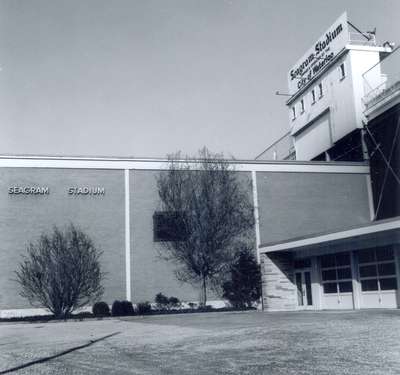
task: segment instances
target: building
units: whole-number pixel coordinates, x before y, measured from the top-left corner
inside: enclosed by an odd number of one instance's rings
[[[157,175],[168,166],[167,160],[147,159],[65,157],[27,157],[1,156],[0,161],[0,232],[0,310],[3,316],[16,313],[17,309],[29,309],[28,303],[18,295],[18,286],[14,280],[14,272],[28,243],[35,240],[43,232],[50,232],[54,225],[63,226],[73,223],[82,228],[103,251],[102,261],[106,275],[104,300],[111,304],[115,299],[127,299],[134,302],[153,301],[157,292],[175,296],[185,301],[198,301],[198,290],[189,285],[178,283],[174,276],[174,265],[159,258],[160,244],[154,234],[154,216],[160,208],[156,182]],[[244,181],[250,181],[249,192],[253,198],[256,223],[254,230],[254,250],[261,243],[272,241],[278,242],[286,240],[289,235],[294,237],[341,229],[343,225],[364,225],[370,222],[371,197],[369,186],[369,167],[363,163],[280,162],[231,161]]]
[[[289,117],[289,132],[269,146],[257,159],[270,160],[327,160],[360,161],[368,159],[368,153],[364,142],[365,106],[364,98],[368,89],[364,75],[368,70],[368,85],[375,87],[382,82],[381,61],[392,52],[392,44],[377,45],[374,33],[363,33],[348,21],[347,14],[343,13],[317,40],[312,46],[288,71],[288,86],[289,98],[286,103]]]
[[[400,52],[389,43],[377,47],[373,33],[351,32],[355,28],[343,13],[288,72],[290,98],[288,102],[290,131],[270,147],[255,161],[231,161],[243,182],[250,181],[249,193],[253,198],[255,222],[254,233],[254,249],[261,263],[263,282],[263,308],[268,311],[315,309],[400,308],[400,154],[399,145],[400,123]],[[160,292],[188,301],[198,301],[198,291],[187,284],[181,284],[176,281],[172,264],[160,259],[159,254],[162,249],[157,239],[156,223],[160,220],[156,178],[168,165],[165,159],[1,156],[0,161],[0,266],[0,314],[10,314],[29,307],[19,296],[13,273],[27,244],[54,225],[63,226],[71,222],[83,228],[103,250],[103,265],[107,273],[104,300],[126,299],[134,302],[151,301]]]
[[[349,31],[349,26],[354,28],[344,13],[317,41],[294,66],[289,72],[288,77],[290,97],[287,103],[289,111],[290,133],[267,149],[263,156],[269,156],[280,146],[280,155],[287,160],[295,153],[295,160],[357,161],[366,160],[370,167],[370,220],[362,225],[353,224],[349,225],[343,224],[342,229],[298,236],[289,236],[286,240],[261,244],[260,249],[263,271],[264,293],[264,308],[270,310],[326,309],[395,308],[400,306],[399,282],[400,268],[400,167],[399,159],[400,117],[400,88],[399,51],[392,48],[392,44],[387,42],[382,46],[376,46],[374,35],[360,32],[354,34]],[[293,144],[295,151],[290,148],[283,152],[283,139],[286,144]]]

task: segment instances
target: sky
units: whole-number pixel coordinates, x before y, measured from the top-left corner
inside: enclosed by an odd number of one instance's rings
[[[382,42],[389,40],[400,44],[400,0],[338,0],[332,1],[310,0],[195,0],[0,0],[0,154],[15,154],[159,157],[178,151],[191,156],[204,146],[215,152],[239,159],[253,159],[276,139],[288,131],[289,125],[285,96],[275,96],[276,91],[287,92],[287,71],[330,25],[346,10],[350,21],[362,30],[377,28],[377,39]]]

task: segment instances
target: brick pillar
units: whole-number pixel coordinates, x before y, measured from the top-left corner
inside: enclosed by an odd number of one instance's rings
[[[265,311],[285,311],[296,310],[297,306],[297,300],[296,287],[294,281],[294,268],[293,255],[290,253],[270,253],[261,255],[262,284],[263,292],[263,303]]]

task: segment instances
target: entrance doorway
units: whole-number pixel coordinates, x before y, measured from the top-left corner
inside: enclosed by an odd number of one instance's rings
[[[295,271],[295,278],[296,282],[297,292],[298,305],[299,309],[312,309],[313,307],[312,293],[311,280],[311,274],[310,270]]]

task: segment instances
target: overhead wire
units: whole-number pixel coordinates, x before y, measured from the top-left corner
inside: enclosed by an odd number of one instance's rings
[[[382,150],[380,146],[377,142],[375,138],[371,132],[367,125],[365,125],[365,127],[373,142],[374,143],[377,150],[381,155],[387,167],[391,172],[399,185],[400,185],[400,179],[399,177],[395,172],[389,162]],[[393,142],[397,141],[396,140],[396,138],[394,136]],[[398,124],[399,126],[400,117],[398,120]]]

